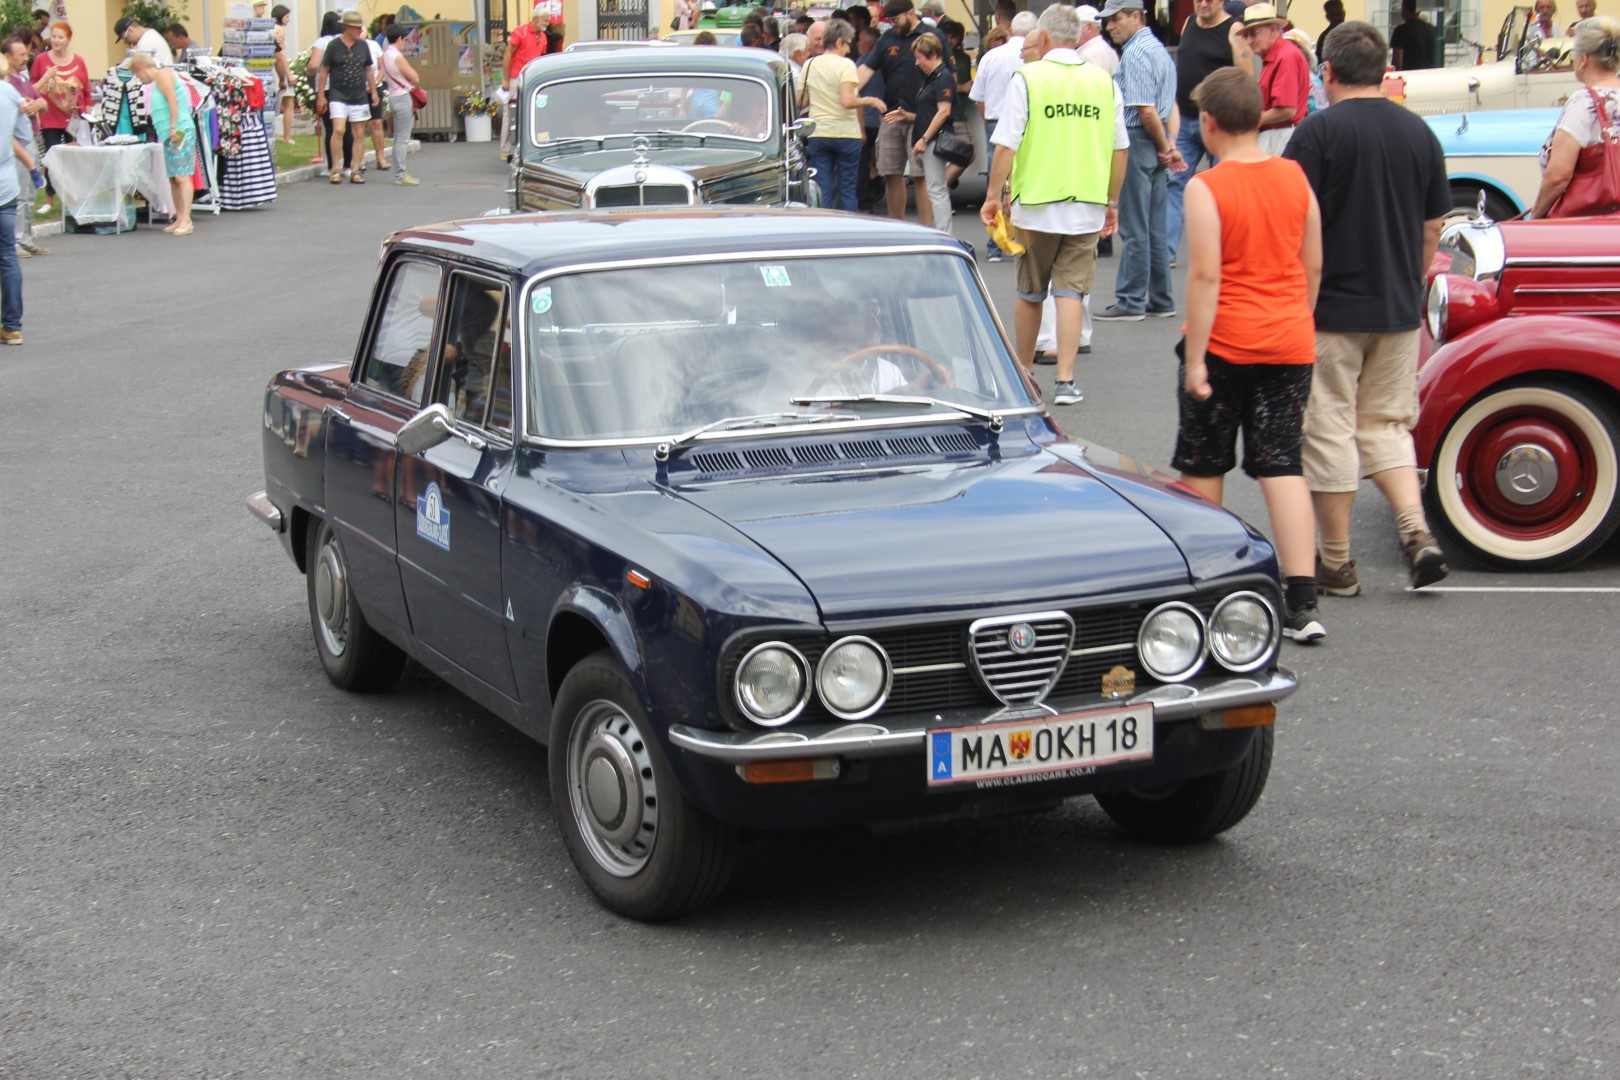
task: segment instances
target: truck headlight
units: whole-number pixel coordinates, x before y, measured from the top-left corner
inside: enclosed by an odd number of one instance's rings
[[[1206,653],[1205,628],[1202,615],[1187,603],[1172,602],[1160,606],[1150,613],[1143,622],[1137,638],[1137,651],[1144,668],[1160,682],[1181,682],[1193,676],[1200,667]]]
[[[742,712],[751,722],[772,728],[788,723],[801,713],[809,697],[808,665],[803,655],[790,645],[780,642],[766,642],[752,648],[740,661],[735,678],[735,701]]]
[[[876,642],[864,637],[848,637],[835,642],[821,657],[817,671],[817,689],[821,702],[833,715],[846,720],[859,720],[872,715],[882,706],[890,689],[892,678],[887,656]]]

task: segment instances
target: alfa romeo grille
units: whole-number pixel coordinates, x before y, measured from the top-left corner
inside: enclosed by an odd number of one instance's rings
[[[969,626],[970,654],[974,668],[988,690],[1005,704],[1036,702],[1043,699],[1056,683],[1067,661],[1074,637],[1074,622],[1068,613],[1055,611],[978,620]]]

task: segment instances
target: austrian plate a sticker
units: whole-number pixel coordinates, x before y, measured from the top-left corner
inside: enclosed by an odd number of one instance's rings
[[[450,510],[443,505],[441,491],[436,483],[430,483],[424,494],[418,497],[416,508],[416,533],[424,540],[446,551],[450,551]]]
[[[1149,703],[1131,707],[1107,709],[928,731],[928,782],[931,787],[971,783],[983,788],[1016,785],[1091,773],[1102,767],[1153,759],[1153,706]]]

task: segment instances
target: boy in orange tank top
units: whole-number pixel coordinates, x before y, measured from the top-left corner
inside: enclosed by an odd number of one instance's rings
[[[1172,462],[1184,484],[1218,504],[1222,499],[1225,474],[1236,466],[1235,447],[1239,428],[1244,440],[1243,469],[1260,483],[1270,516],[1284,584],[1284,635],[1304,644],[1326,637],[1316,602],[1314,512],[1301,464],[1302,429],[1315,353],[1313,312],[1321,271],[1320,213],[1313,193],[1298,164],[1263,153],[1256,138],[1262,101],[1252,76],[1227,67],[1210,74],[1194,92],[1204,144],[1220,164],[1189,181],[1185,196],[1186,234],[1190,256],[1182,360],[1177,445]]]

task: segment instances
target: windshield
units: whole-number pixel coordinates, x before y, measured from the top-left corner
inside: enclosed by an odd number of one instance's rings
[[[831,410],[856,416],[962,416],[949,402],[983,411],[1034,406],[966,259],[943,252],[675,263],[574,274],[546,280],[529,292],[527,321],[531,434],[573,440],[664,437],[730,418],[795,411],[811,416]],[[871,394],[927,400],[795,404],[795,397],[847,398]]]
[[[773,134],[771,96],[763,83],[743,78],[674,74],[651,77],[646,75],[570,80],[537,86],[530,98],[530,136],[535,145],[573,138],[667,131],[728,136],[762,142]]]

